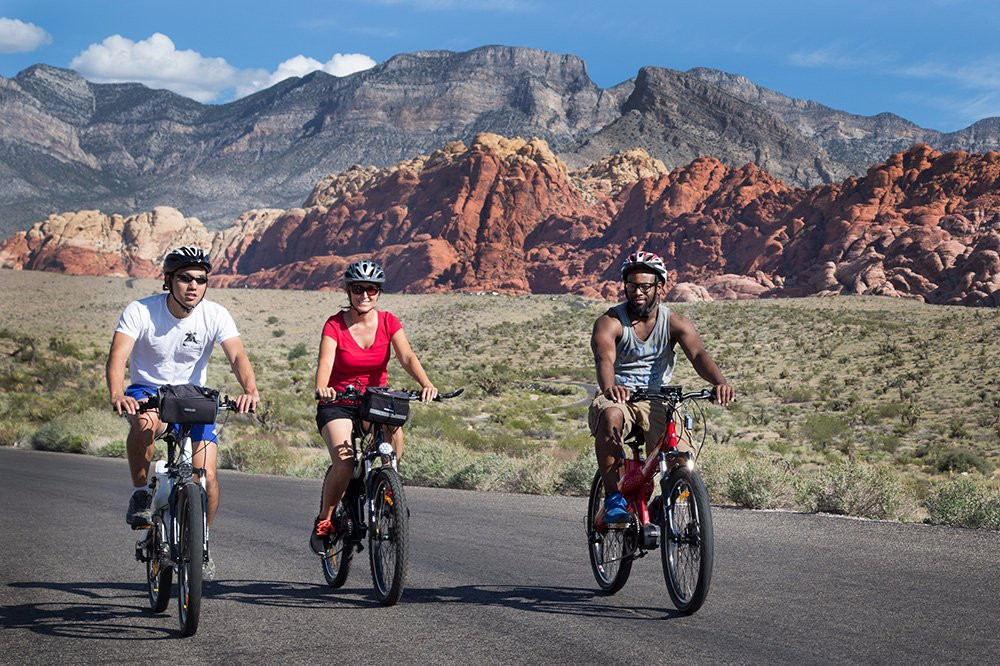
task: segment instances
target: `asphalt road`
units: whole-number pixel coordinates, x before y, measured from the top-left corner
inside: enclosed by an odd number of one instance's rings
[[[381,609],[373,598],[366,554],[360,556],[344,589],[326,588],[318,559],[307,548],[307,534],[319,495],[320,481],[221,473],[223,503],[211,537],[220,580],[206,585],[199,633],[190,639],[179,639],[174,599],[165,614],[151,615],[146,604],[144,567],[133,559],[134,534],[122,522],[129,486],[125,461],[0,448],[0,662],[12,664],[87,663],[377,663],[749,663],[998,663],[1000,648],[998,609],[1000,534],[809,515],[715,509],[716,566],[707,604],[691,618],[676,615],[666,592],[658,555],[637,562],[628,585],[614,597],[600,594],[592,578],[583,535],[584,499],[487,494],[409,487],[412,545],[409,583],[399,606]]]

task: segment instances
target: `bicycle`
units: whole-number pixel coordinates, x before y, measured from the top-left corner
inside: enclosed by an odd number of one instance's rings
[[[192,423],[176,424],[167,423],[165,431],[156,437],[167,443],[167,460],[157,460],[149,479],[149,489],[152,496],[152,519],[143,538],[136,543],[135,558],[146,565],[149,604],[153,613],[164,612],[169,604],[173,573],[177,572],[178,615],[182,636],[190,636],[197,632],[200,617],[203,565],[208,559],[207,499],[203,468],[194,468],[191,434]],[[165,407],[167,399],[159,393],[140,404],[138,412],[161,410],[161,398]],[[238,411],[237,404],[226,396],[218,400],[218,411]]]
[[[694,421],[691,407],[697,408],[701,422],[705,423],[704,410],[693,401],[714,399],[714,391],[709,389],[684,394],[680,386],[666,386],[657,391],[634,390],[628,401],[662,400],[667,408],[666,429],[646,459],[642,458],[639,451],[644,445],[643,431],[635,429],[622,440],[633,449],[632,459],[626,457],[618,487],[628,504],[629,518],[627,523],[607,524],[603,522],[604,484],[599,470],[595,475],[590,492],[586,522],[590,561],[596,581],[603,591],[612,594],[620,590],[628,580],[633,562],[659,547],[662,535],[661,557],[665,581],[672,602],[682,614],[692,614],[700,608],[707,597],[713,568],[714,542],[711,511],[707,490],[694,468],[697,454],[677,449],[681,438],[693,439]],[[659,473],[661,494],[652,504],[656,515],[651,515],[649,502],[654,490],[654,478]],[[678,433],[677,418],[683,410],[683,433]],[[698,449],[704,444],[704,429]]]
[[[396,604],[403,593],[409,558],[408,527],[409,515],[395,451],[385,436],[385,424],[376,420],[364,422],[360,413],[353,417],[351,438],[354,458],[354,472],[342,499],[335,508],[331,521],[334,527],[333,534],[322,538],[313,536],[310,541],[313,550],[321,557],[324,577],[330,587],[339,588],[346,582],[354,553],[364,550],[363,542],[367,536],[372,581],[376,597],[381,605],[388,606]],[[364,393],[349,386],[345,391],[336,393],[335,401],[361,402]],[[389,391],[380,386],[371,388],[407,401],[420,400],[420,391]],[[440,394],[433,400],[438,401],[459,396],[465,389],[460,388],[452,392]],[[326,471],[327,477],[334,469],[331,464]],[[321,491],[320,510],[323,511]]]

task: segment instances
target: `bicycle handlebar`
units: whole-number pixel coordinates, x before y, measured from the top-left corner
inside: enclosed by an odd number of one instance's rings
[[[351,385],[344,391],[337,391],[333,399],[321,398],[318,391],[314,393],[314,398],[318,401],[326,402],[345,401],[359,401],[364,393]],[[436,402],[460,396],[464,391],[464,386],[453,391],[444,393],[440,393],[432,400]],[[403,390],[393,392],[405,394],[400,397],[410,401],[420,400],[422,392],[419,390]]]
[[[663,398],[677,402],[687,401],[691,399],[716,401],[716,392],[714,387],[686,393],[682,393],[682,388],[679,386],[664,386],[658,390],[652,391],[643,388],[639,388],[631,391],[628,401],[633,402],[658,398]]]
[[[136,414],[159,409],[159,396],[153,395],[139,402],[138,408]],[[238,412],[238,404],[227,395],[219,397],[218,411],[227,411]],[[123,410],[122,417],[129,416]],[[247,413],[254,413],[253,408]]]

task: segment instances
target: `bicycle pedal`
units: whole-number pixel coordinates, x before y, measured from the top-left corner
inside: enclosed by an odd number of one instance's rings
[[[147,524],[139,524],[131,525],[131,530],[136,531],[145,529],[149,529],[153,526],[149,523],[145,523]]]
[[[630,523],[627,521],[623,522],[613,523],[605,523],[605,527],[609,529],[624,529],[629,527]]]

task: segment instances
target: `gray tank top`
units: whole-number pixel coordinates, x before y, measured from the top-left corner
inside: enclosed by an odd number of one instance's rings
[[[669,328],[670,309],[666,306],[659,305],[657,320],[648,338],[644,341],[638,338],[629,319],[625,303],[612,308],[622,324],[623,333],[616,347],[616,358],[614,366],[616,384],[632,388],[642,387],[655,390],[669,384],[675,364],[675,355],[670,345]]]

